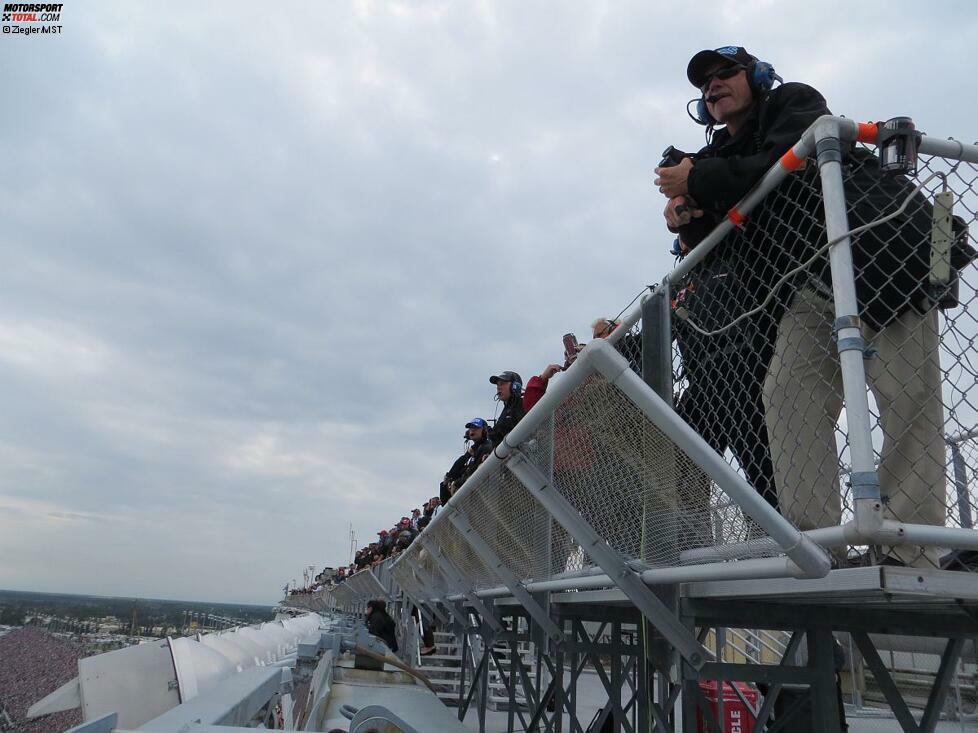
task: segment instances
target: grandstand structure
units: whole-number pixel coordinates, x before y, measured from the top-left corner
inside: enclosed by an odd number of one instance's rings
[[[509,697],[509,730],[729,731],[733,715],[740,730],[841,730],[839,690],[887,718],[878,730],[932,731],[948,717],[962,722],[975,712],[975,638],[978,633],[978,532],[974,531],[978,422],[978,276],[967,252],[978,240],[978,146],[934,138],[896,126],[822,117],[706,238],[649,292],[608,340],[594,340],[455,495],[413,544],[399,556],[314,594],[287,597],[282,603],[323,613],[360,615],[368,599],[385,598],[397,611],[406,660],[419,665],[414,607],[459,649],[453,688],[460,721],[474,705],[484,731],[493,674]],[[716,451],[676,410],[691,379],[675,337],[683,331],[718,340],[826,261],[830,267],[835,332],[824,346],[839,380],[845,408],[829,428],[809,424],[797,442],[834,440],[842,502],[839,524],[803,530],[761,497],[732,453]],[[930,397],[940,402],[941,422],[930,426],[946,457],[942,480],[929,497],[943,504],[944,522],[936,523],[909,505],[892,466],[901,457],[907,473],[923,472],[926,456],[910,456],[883,398],[873,332],[860,319],[860,249],[871,231],[875,237],[923,237],[933,304],[913,303],[940,326],[928,363],[937,365]],[[677,294],[726,251],[750,259],[755,270],[771,265],[775,245],[795,238],[811,244],[773,286],[729,310],[721,324],[676,307]],[[608,699],[595,719],[581,717],[578,687],[585,667],[596,672]],[[881,168],[879,190],[857,190],[857,165]],[[881,292],[921,263],[888,261]],[[784,443],[794,415],[771,419],[766,423],[772,442]],[[887,167],[909,182],[900,196],[885,198]],[[640,358],[618,352],[629,332],[643,345]],[[816,486],[794,486],[797,496],[817,495]],[[801,200],[815,200],[806,220],[797,207]],[[779,475],[781,481],[801,481],[802,470]],[[866,221],[865,204],[885,200]]]

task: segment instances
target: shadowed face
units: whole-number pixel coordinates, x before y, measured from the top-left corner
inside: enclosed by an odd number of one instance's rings
[[[721,124],[736,122],[744,117],[753,104],[753,96],[748,82],[746,69],[737,68],[735,73],[727,78],[722,78],[735,69],[729,64],[718,64],[709,70],[706,76],[707,81],[702,88],[706,101],[708,112]]]

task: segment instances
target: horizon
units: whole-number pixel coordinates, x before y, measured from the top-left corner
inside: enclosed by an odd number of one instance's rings
[[[52,596],[68,596],[84,598],[91,598],[111,600],[158,601],[177,603],[185,603],[206,604],[261,607],[269,607],[273,609],[278,607],[278,600],[270,604],[236,601],[197,600],[189,599],[163,598],[142,596],[90,594],[71,592],[57,592],[15,589],[11,588],[0,588],[0,593],[21,593]]]

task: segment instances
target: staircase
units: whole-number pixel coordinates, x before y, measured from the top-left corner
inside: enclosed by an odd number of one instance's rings
[[[420,668],[436,688],[438,697],[447,705],[457,705],[461,680],[462,656],[458,641],[453,633],[434,631],[436,653],[421,657]],[[508,644],[500,643],[494,647],[496,661],[490,657],[488,689],[488,710],[509,711],[510,697],[504,680],[508,678],[513,663],[511,649]],[[528,676],[535,686],[535,672],[530,644],[522,641],[518,646],[517,662],[522,664]],[[467,661],[466,682],[470,684],[475,672],[475,657],[481,656],[481,649],[476,649],[475,655],[469,653]],[[527,705],[521,684],[517,679],[515,700],[517,708],[526,709]]]
[[[420,657],[420,669],[435,687],[439,698],[447,705],[457,705],[459,696],[459,687],[461,679],[461,669],[462,655],[454,633],[435,631],[434,636],[436,648],[436,653]]]

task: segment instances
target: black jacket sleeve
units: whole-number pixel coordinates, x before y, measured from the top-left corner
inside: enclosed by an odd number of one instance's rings
[[[738,201],[790,147],[796,143],[804,132],[818,117],[829,113],[825,100],[817,90],[804,84],[788,83],[775,88],[762,103],[758,123],[759,141],[756,151],[750,154],[697,159],[689,175],[688,184],[690,194],[701,208],[726,211]]]
[[[469,455],[466,451],[455,461],[447,473],[447,476],[449,480],[457,481],[463,475],[464,469]]]
[[[498,446],[509,432],[518,424],[525,414],[522,403],[522,395],[514,395],[506,404],[490,433],[490,440],[494,446]]]

